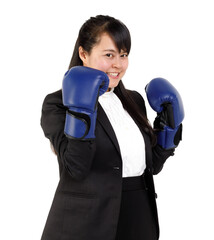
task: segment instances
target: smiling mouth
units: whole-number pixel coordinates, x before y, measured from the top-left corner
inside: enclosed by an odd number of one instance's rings
[[[107,75],[111,77],[116,78],[118,77],[120,73],[107,73]]]

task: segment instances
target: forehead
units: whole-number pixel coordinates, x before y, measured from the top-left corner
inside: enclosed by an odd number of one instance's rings
[[[103,33],[99,38],[98,42],[97,43],[94,47],[93,49],[95,50],[106,51],[110,51],[119,52],[119,51],[114,41],[107,33]],[[121,52],[124,52],[122,49]]]

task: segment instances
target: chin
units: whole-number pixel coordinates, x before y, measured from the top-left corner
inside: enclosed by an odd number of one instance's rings
[[[111,83],[109,84],[109,88],[113,88],[117,87],[120,81],[117,82],[113,83]]]

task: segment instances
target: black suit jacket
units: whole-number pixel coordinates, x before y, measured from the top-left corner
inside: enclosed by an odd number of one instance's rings
[[[101,240],[115,240],[120,207],[122,188],[122,160],[119,145],[113,129],[105,113],[100,104],[98,104],[97,120],[95,132],[96,138],[92,140],[83,141],[70,139],[65,136],[64,131],[65,116],[67,108],[62,105],[62,90],[48,95],[44,101],[42,110],[41,125],[45,135],[51,142],[56,152],[58,158],[60,174],[60,179],[46,223],[41,240]],[[153,174],[157,174],[162,168],[165,161],[172,153],[172,151],[164,151],[158,145],[152,149],[149,136],[143,132],[139,123],[135,121],[142,133],[145,143],[147,168],[145,172],[147,185],[150,195],[150,199],[158,233],[159,231],[158,220],[153,179]],[[143,98],[135,91],[131,92],[136,104],[140,105],[146,116],[145,104]]]

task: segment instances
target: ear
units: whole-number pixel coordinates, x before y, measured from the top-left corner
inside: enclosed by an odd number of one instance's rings
[[[88,53],[84,50],[82,46],[80,46],[79,49],[79,56],[83,63],[83,66],[87,66],[88,58]]]

